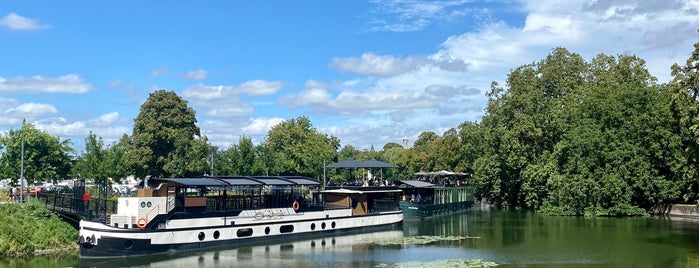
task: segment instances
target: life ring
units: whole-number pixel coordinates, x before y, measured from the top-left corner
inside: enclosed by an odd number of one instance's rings
[[[294,201],[292,205],[292,207],[294,211],[298,211],[300,207],[300,204],[296,201]]]
[[[138,228],[143,229],[145,228],[147,224],[147,220],[144,218],[139,218],[136,224]]]

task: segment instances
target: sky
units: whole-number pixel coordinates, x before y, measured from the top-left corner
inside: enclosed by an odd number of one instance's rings
[[[411,145],[422,132],[431,131],[440,135],[464,122],[479,122],[484,114],[491,81],[504,85],[508,73],[514,68],[543,60],[555,47],[563,47],[589,60],[601,53],[609,55],[633,54],[645,60],[647,69],[662,83],[671,81],[670,66],[674,63],[684,64],[699,39],[699,0],[578,1],[574,0],[410,1],[81,1],[27,1],[0,1],[0,132],[20,128],[23,120],[61,140],[70,139],[78,154],[84,152],[84,141],[90,132],[102,138],[107,145],[132,132],[133,122],[150,93],[162,89],[174,91],[196,112],[197,124],[212,144],[226,150],[243,136],[251,137],[255,144],[261,143],[272,126],[286,120],[307,116],[318,132],[339,138],[342,146],[351,145],[359,150],[380,149],[388,142],[401,143],[405,136]]]

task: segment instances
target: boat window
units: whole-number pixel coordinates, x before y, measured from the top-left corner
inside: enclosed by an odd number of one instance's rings
[[[215,231],[213,234],[214,239],[218,239],[220,236],[220,235],[219,231]]]
[[[316,226],[315,223],[312,223],[310,227],[311,227],[311,230],[315,230]]]
[[[280,233],[289,233],[294,231],[294,226],[292,225],[283,225],[281,226],[280,227]]]
[[[250,228],[242,228],[237,230],[237,237],[247,237],[252,235],[253,234],[253,230]]]
[[[270,232],[271,231],[269,227],[266,227],[265,230],[265,234],[267,234],[267,236]]]
[[[334,221],[331,223],[331,227],[334,229],[336,227],[336,223]]]
[[[326,224],[324,221],[321,225],[322,230],[323,229],[326,229]]]
[[[198,239],[201,241],[203,241],[205,238],[205,234],[202,232],[201,231],[198,235]]]

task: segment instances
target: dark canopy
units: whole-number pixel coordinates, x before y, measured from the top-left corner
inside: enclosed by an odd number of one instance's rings
[[[361,167],[362,164],[363,163],[352,158],[349,158],[342,161],[331,164],[325,167],[332,168],[357,168]]]
[[[374,159],[369,159],[371,160],[364,161],[363,164],[364,166],[362,167],[371,168],[397,168],[397,166],[396,165],[381,161]]]
[[[350,158],[342,161],[331,164],[325,167],[332,168],[396,168],[397,166],[392,164],[381,161],[375,159],[371,159],[366,161],[360,161]]]

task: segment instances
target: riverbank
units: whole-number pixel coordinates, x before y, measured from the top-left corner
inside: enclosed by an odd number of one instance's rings
[[[4,203],[0,204],[0,243],[0,256],[16,256],[50,254],[55,254],[73,252],[77,252],[77,248],[75,243],[78,233],[76,229],[52,213],[39,202],[31,202],[26,204],[8,203]]]
[[[699,218],[699,206],[692,204],[674,204],[672,205],[667,205],[658,207],[653,209],[653,213],[657,215],[674,216],[692,218]]]

